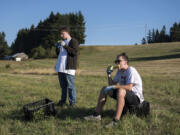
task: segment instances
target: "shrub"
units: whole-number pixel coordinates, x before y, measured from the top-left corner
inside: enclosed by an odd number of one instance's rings
[[[48,48],[46,51],[46,57],[51,58],[56,58],[57,57],[56,52],[56,48],[54,47],[50,47],[52,48]]]
[[[46,56],[46,50],[41,46],[38,47],[33,49],[32,48],[31,54],[32,58],[38,59],[41,58],[45,58]]]
[[[7,69],[12,67],[11,66],[9,63],[5,65],[5,69],[6,67]]]

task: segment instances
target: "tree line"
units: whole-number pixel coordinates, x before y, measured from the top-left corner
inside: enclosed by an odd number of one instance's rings
[[[154,43],[169,42],[173,42],[180,41],[180,23],[175,22],[171,28],[170,26],[169,34],[167,34],[165,24],[160,31],[157,28],[156,30],[154,29],[148,31],[147,37],[143,37],[142,42],[142,44],[150,43]]]
[[[55,49],[56,49],[55,45],[58,39],[59,41],[60,39],[59,28],[64,27],[62,26],[67,26],[70,28],[70,32],[72,36],[78,40],[81,45],[85,42],[85,22],[83,14],[80,11],[76,13],[61,14],[59,13],[54,14],[52,11],[50,14],[44,21],[40,21],[36,27],[33,25],[29,28],[24,28],[19,30],[16,38],[9,49],[10,51],[11,49],[11,54],[22,52],[24,52],[33,58],[51,58],[56,57],[56,54]],[[5,40],[5,35],[3,31],[3,35],[1,32],[2,39],[4,38]],[[5,55],[9,53],[5,53],[1,55]],[[3,47],[5,52],[5,47]],[[2,46],[1,43],[0,46]]]

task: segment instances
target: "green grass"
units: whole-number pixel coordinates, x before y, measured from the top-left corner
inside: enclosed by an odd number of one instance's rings
[[[157,44],[138,46],[133,46],[91,47],[81,47],[80,52],[80,64],[76,78],[77,100],[77,107],[72,109],[67,107],[61,108],[56,106],[57,114],[55,117],[52,116],[43,120],[28,122],[24,121],[24,115],[22,109],[23,105],[32,102],[42,99],[47,97],[57,103],[60,97],[60,90],[57,76],[53,69],[57,59],[30,60],[21,62],[5,61],[0,61],[0,135],[7,135],[14,134],[35,135],[46,134],[57,135],[61,134],[66,135],[92,134],[94,135],[105,134],[140,135],[152,135],[150,134],[159,135],[180,135],[180,69],[180,42],[173,43]],[[103,119],[101,122],[87,121],[83,120],[83,117],[93,112],[96,105],[99,92],[102,87],[107,85],[107,80],[105,70],[108,64],[112,64],[117,54],[122,52],[126,52],[130,57],[130,65],[134,66],[142,76],[143,81],[144,95],[145,99],[149,101],[151,106],[151,114],[146,118],[141,118],[128,114],[124,117],[123,117],[118,126],[109,129],[105,129],[104,126],[111,121],[115,113],[115,107],[116,103],[114,99],[109,98],[105,106],[103,114]]]

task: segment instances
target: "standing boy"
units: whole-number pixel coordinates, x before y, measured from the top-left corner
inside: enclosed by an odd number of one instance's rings
[[[74,80],[75,78],[75,73],[77,68],[77,64],[78,50],[79,45],[78,41],[74,38],[71,37],[69,28],[68,27],[64,27],[60,29],[60,36],[62,39],[63,40],[59,43],[60,47],[55,49],[58,56],[58,59],[55,68],[56,72],[58,72],[58,77],[62,93],[61,94],[61,98],[59,101],[58,105],[61,106],[65,105],[66,104],[67,92],[69,96],[69,102],[70,106],[74,106],[76,102],[76,92]]]

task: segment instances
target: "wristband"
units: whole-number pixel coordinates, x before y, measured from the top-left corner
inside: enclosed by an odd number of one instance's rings
[[[107,93],[115,88],[115,85],[110,85],[112,86],[107,86],[104,90],[104,94],[108,94]]]

